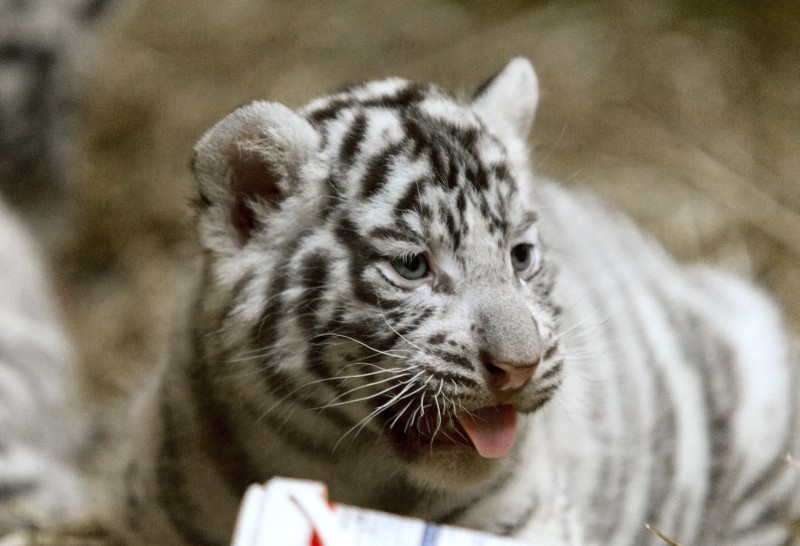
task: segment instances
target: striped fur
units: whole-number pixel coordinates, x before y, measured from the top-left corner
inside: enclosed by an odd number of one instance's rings
[[[0,534],[10,529],[27,527],[77,515],[82,511],[82,495],[76,470],[72,464],[82,428],[71,412],[75,388],[74,379],[75,370],[70,346],[53,306],[39,259],[28,234],[0,200]]]
[[[197,226],[204,251],[196,296],[172,356],[141,398],[132,427],[130,456],[122,458],[112,516],[132,544],[225,544],[229,539],[238,502],[247,484],[279,475],[325,480],[335,500],[529,539],[538,544],[639,545],[658,541],[643,528],[647,522],[688,544],[790,545],[788,526],[799,510],[800,474],[784,462],[785,453],[798,451],[798,371],[786,330],[773,304],[751,286],[713,271],[680,267],[625,220],[590,198],[531,175],[525,142],[538,97],[537,80],[528,61],[517,58],[469,99],[458,99],[433,86],[392,79],[363,84],[317,100],[296,112],[274,103],[256,102],[228,115],[198,142],[192,164],[198,181]],[[502,404],[513,406],[518,418],[515,446],[498,458],[479,457],[460,420],[467,413]],[[419,266],[418,255],[426,257],[430,273],[418,282],[401,273]],[[523,367],[534,375],[521,386],[505,388]]]
[[[31,207],[41,204],[45,196],[66,188],[80,148],[75,137],[80,134],[80,107],[86,63],[92,52],[91,44],[93,23],[109,8],[112,0],[5,0],[0,3],[0,133],[0,189],[10,202]]]
[[[0,537],[11,531],[44,526],[85,515],[84,490],[77,467],[86,456],[88,427],[75,407],[77,369],[69,341],[57,313],[40,258],[30,235],[11,209],[15,206],[24,210],[23,216],[45,226],[61,207],[61,194],[76,156],[77,108],[83,76],[82,69],[91,49],[91,27],[110,0],[0,0],[0,201]],[[19,543],[20,537],[0,539],[0,543]]]

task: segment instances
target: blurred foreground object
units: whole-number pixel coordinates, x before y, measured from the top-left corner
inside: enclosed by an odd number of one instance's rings
[[[248,489],[241,506],[231,546],[374,546],[521,546],[525,543],[474,531],[428,523],[422,520],[398,516],[381,512],[328,503],[326,486],[318,482],[280,478],[274,478],[263,485],[253,485]]]
[[[76,515],[80,511],[83,499],[77,473],[68,461],[75,461],[82,428],[72,406],[77,386],[75,382],[75,364],[70,344],[64,332],[43,272],[43,268],[29,236],[8,209],[0,201],[0,536],[7,529],[29,528]]]

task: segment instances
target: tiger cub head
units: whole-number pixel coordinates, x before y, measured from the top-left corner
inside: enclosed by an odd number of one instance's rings
[[[495,472],[524,433],[523,420],[551,398],[560,384],[562,361],[555,332],[556,310],[549,298],[555,272],[538,230],[526,141],[538,99],[538,82],[529,61],[517,57],[467,99],[457,99],[438,88],[397,79],[368,82],[316,100],[296,111],[277,103],[257,101],[236,110],[213,127],[197,144],[192,164],[198,183],[197,226],[205,257],[205,273],[197,320],[205,361],[212,364],[216,376],[262,424],[307,435],[310,443],[332,453],[384,445],[386,458],[426,484],[473,483]]]

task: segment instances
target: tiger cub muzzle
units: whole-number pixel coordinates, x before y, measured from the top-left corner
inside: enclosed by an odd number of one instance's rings
[[[386,410],[383,415],[395,444],[403,455],[414,458],[423,450],[466,449],[488,460],[505,456],[513,447],[517,434],[517,413],[535,410],[542,404],[536,376],[545,352],[537,323],[528,307],[516,293],[496,290],[471,295],[469,345],[460,358],[454,358],[451,353],[437,352],[440,358],[424,365],[427,377],[418,379],[419,387],[406,386],[414,395],[407,397],[393,393],[384,399]],[[469,365],[468,374],[452,369],[453,361]],[[448,334],[440,333],[437,340],[448,340]]]

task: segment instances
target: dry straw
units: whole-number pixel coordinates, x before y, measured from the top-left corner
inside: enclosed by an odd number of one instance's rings
[[[667,536],[657,529],[649,524],[645,524],[645,528],[649,531],[654,534],[662,540],[667,544],[671,546],[681,546],[679,543]]]

